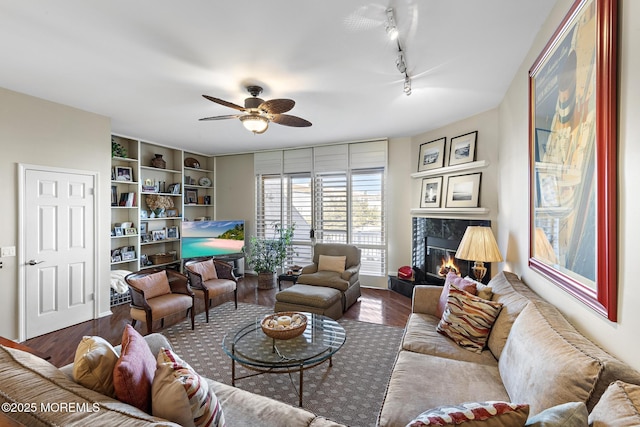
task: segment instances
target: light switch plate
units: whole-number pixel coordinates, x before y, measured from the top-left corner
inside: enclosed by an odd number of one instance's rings
[[[0,250],[0,257],[12,257],[16,256],[16,250],[15,246],[10,246],[12,247],[2,247]]]

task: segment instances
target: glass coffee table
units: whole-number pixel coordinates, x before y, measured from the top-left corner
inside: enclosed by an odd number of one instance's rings
[[[267,373],[286,373],[299,372],[299,406],[302,407],[303,396],[304,370],[317,366],[328,360],[330,368],[332,364],[332,356],[344,345],[346,338],[346,333],[343,327],[331,318],[321,315],[303,312],[308,317],[307,326],[302,335],[288,340],[279,340],[271,338],[264,334],[260,325],[262,317],[240,327],[236,332],[232,332],[225,335],[222,342],[222,348],[232,361],[232,386],[237,380]],[[236,375],[236,362],[255,373],[238,377]]]

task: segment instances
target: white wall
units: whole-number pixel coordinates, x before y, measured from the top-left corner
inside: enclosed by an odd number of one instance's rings
[[[19,254],[18,239],[18,164],[23,163],[74,169],[95,171],[99,173],[97,193],[99,206],[107,206],[110,195],[110,122],[108,118],[14,92],[0,88],[0,187],[0,198],[4,203],[0,216],[0,246],[16,246]],[[0,335],[12,339],[18,339],[18,323],[19,319],[18,296],[19,285],[18,278],[20,268],[17,257],[0,258],[3,263],[0,275]],[[98,257],[102,262],[97,266],[100,279],[100,313],[110,312],[109,289],[109,238],[98,239]],[[99,210],[98,234],[108,237],[110,228],[109,210]]]
[[[547,21],[539,33],[500,107],[500,162],[498,235],[500,248],[507,256],[505,268],[521,275],[526,283],[543,297],[557,306],[579,330],[609,351],[640,370],[640,342],[637,338],[640,321],[640,287],[638,283],[637,255],[640,251],[640,226],[637,213],[640,208],[640,200],[635,191],[640,180],[640,147],[637,142],[637,137],[640,133],[640,122],[636,117],[640,109],[640,82],[637,77],[640,73],[640,57],[636,54],[640,48],[640,3],[636,0],[620,0],[619,62],[618,205],[618,323],[613,323],[592,311],[572,297],[528,268],[528,182],[528,70],[571,6],[573,0],[559,0]]]
[[[420,145],[443,137],[447,137],[447,148],[451,138],[474,131],[479,131],[476,149],[476,160],[489,160],[489,168],[476,170],[482,173],[479,205],[490,210],[487,215],[473,216],[473,219],[492,219],[492,227],[497,235],[495,220],[498,215],[498,149],[500,141],[498,118],[499,119],[498,109],[492,109],[429,132],[424,133],[404,140],[391,140],[389,150],[390,155],[389,168],[389,189],[393,197],[388,200],[389,236],[389,274],[396,274],[398,267],[405,265],[411,265],[412,217],[410,209],[420,207],[421,178],[414,179],[409,176],[417,170]],[[495,263],[492,267],[492,272],[499,271],[499,266]],[[445,175],[443,183],[448,179]],[[442,218],[451,216],[437,216]]]

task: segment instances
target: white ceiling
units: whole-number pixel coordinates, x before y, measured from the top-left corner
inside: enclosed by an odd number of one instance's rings
[[[94,0],[0,0],[0,86],[112,118],[112,132],[207,154],[234,153],[326,143],[416,135],[497,106],[556,0],[383,0],[379,3],[361,0],[320,1],[254,0],[215,1],[207,0]],[[312,128],[295,128],[272,124],[264,135],[252,135],[236,120],[199,122],[199,118],[237,112],[204,99],[202,93],[242,105],[248,94],[243,86],[256,83],[264,87],[262,99],[291,98],[297,103],[289,113],[310,120]],[[410,96],[403,94],[403,77],[396,68],[397,44],[387,39],[384,27],[386,7],[394,7],[413,90]]]

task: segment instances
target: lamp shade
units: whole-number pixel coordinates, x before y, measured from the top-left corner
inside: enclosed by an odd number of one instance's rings
[[[486,262],[502,262],[503,260],[492,231],[490,227],[480,226],[468,226],[465,232],[455,255],[459,259]]]

